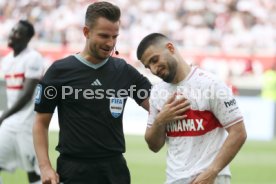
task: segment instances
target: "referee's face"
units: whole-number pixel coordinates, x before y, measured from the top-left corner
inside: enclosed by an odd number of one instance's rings
[[[100,62],[105,59],[109,57],[113,52],[114,47],[116,43],[118,35],[119,35],[119,21],[115,22],[109,21],[109,20],[102,17],[99,17],[93,28],[89,28],[89,32],[87,36],[87,45],[88,51],[91,57],[96,61]]]

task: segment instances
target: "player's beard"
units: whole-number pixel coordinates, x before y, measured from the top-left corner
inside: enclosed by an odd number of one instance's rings
[[[162,77],[163,81],[168,82],[166,83],[170,83],[174,80],[176,73],[178,64],[176,60],[172,57],[171,56],[167,56],[165,59],[167,60],[168,70],[168,74]]]

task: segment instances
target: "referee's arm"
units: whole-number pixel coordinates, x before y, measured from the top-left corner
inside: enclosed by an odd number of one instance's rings
[[[149,111],[149,98],[145,99],[140,105],[141,106],[146,110]]]
[[[57,184],[59,183],[59,177],[55,170],[52,167],[49,157],[48,150],[49,146],[48,141],[48,131],[50,122],[52,117],[52,113],[41,113],[37,112],[35,122],[33,128],[33,133],[34,145],[41,173],[42,184],[46,183]]]

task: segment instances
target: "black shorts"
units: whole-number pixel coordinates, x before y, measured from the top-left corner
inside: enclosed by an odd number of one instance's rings
[[[60,182],[64,184],[130,184],[130,173],[126,163],[126,161],[122,154],[114,157],[98,160],[88,160],[90,161],[71,159],[67,157],[60,156],[57,161],[57,172],[60,177]]]

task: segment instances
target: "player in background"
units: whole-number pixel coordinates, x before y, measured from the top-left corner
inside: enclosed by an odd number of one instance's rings
[[[8,54],[1,62],[1,67],[6,83],[6,87],[8,107],[2,114],[0,118],[0,170],[9,171],[13,171],[19,167],[25,170],[28,174],[28,179],[31,184],[37,184],[41,183],[38,166],[33,144],[32,133],[32,128],[34,121],[35,114],[34,110],[34,91],[37,84],[43,73],[43,59],[40,53],[35,50],[28,47],[29,42],[35,33],[33,25],[29,22],[21,19],[11,30],[8,40],[8,45],[13,51]]]
[[[33,128],[34,132],[34,142],[40,168],[43,183],[47,183],[56,184],[60,182],[67,184],[130,184],[130,174],[124,157],[125,147],[122,118],[127,97],[132,97],[139,105],[148,110],[148,97],[151,86],[150,82],[135,69],[124,60],[116,57],[112,57],[119,33],[120,19],[121,13],[119,7],[107,2],[95,2],[87,7],[83,33],[86,39],[84,50],[79,53],[54,62],[47,71],[42,80],[38,86],[35,110],[37,111],[36,121]],[[56,148],[60,154],[57,161],[57,171],[53,169],[49,159],[48,150],[48,127],[54,110],[57,106],[60,129],[59,134],[59,141]]]
[[[150,97],[150,110],[145,138],[151,151],[158,152],[166,142],[168,146],[167,157],[167,166],[166,171],[167,175],[166,184],[229,184],[231,175],[228,165],[238,152],[246,140],[246,133],[241,112],[231,91],[225,84],[217,79],[211,74],[204,71],[199,68],[190,66],[184,61],[176,47],[165,35],[158,33],[152,33],[144,38],[140,43],[137,50],[137,57],[143,63],[145,67],[150,69],[153,74],[164,80],[153,86]],[[190,105],[190,109],[186,111],[185,105],[179,102],[186,99]]]

